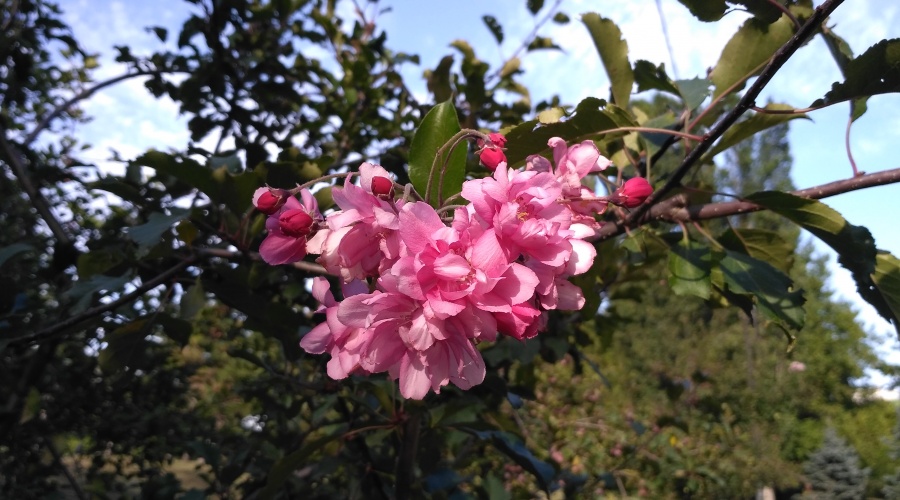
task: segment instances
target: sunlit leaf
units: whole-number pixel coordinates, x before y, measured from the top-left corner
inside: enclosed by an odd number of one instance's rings
[[[442,156],[436,160],[438,152],[460,129],[456,110],[452,103],[448,101],[435,106],[426,114],[412,139],[409,156],[409,177],[416,189],[422,197],[431,196],[426,201],[437,207],[440,201],[461,191],[465,175],[466,144],[462,143],[455,148],[451,154],[447,151],[442,152]],[[442,185],[441,194],[437,193],[439,185]],[[429,178],[431,186],[429,190]]]
[[[876,258],[876,263],[875,270],[872,277],[879,293],[893,316],[891,319],[900,336],[900,259],[887,252],[879,252]]]
[[[670,247],[668,263],[668,281],[671,288],[677,295],[693,295],[705,299],[710,297],[711,284],[710,279],[712,260],[712,255],[709,247],[690,240],[682,240]]]
[[[733,228],[725,232],[718,240],[722,245],[731,250],[749,255],[757,259],[765,261],[785,273],[789,272],[793,264],[795,248],[793,244],[788,242],[781,233],[764,229],[748,228]]]
[[[766,61],[785,43],[793,36],[793,24],[786,16],[770,25],[762,25],[752,19],[747,20],[725,46],[716,65],[709,76],[715,88],[712,96],[717,97],[741,80],[752,74],[758,74],[762,69],[762,64]],[[735,90],[743,89],[743,84],[738,84]]]
[[[810,119],[806,114],[778,114],[756,113],[746,119],[741,121],[729,127],[716,144],[702,157],[701,162],[707,162],[720,153],[764,130],[768,129],[795,119]],[[776,111],[793,111],[792,107],[782,104],[769,104],[764,109]]]
[[[635,78],[631,65],[628,59],[628,44],[622,37],[622,33],[615,23],[594,13],[587,13],[582,16],[582,20],[587,27],[598,51],[611,83],[613,99],[618,107],[627,108]]]

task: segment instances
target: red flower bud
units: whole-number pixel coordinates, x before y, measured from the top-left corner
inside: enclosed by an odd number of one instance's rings
[[[279,225],[281,232],[288,236],[299,238],[309,234],[313,223],[313,219],[308,213],[301,209],[290,209],[282,213],[279,217]]]
[[[499,164],[507,161],[505,154],[501,149],[492,147],[486,147],[480,151],[479,156],[482,164],[491,171],[495,171]]]
[[[285,205],[287,199],[290,194],[286,191],[282,189],[276,189],[265,187],[256,190],[253,199],[253,203],[256,208],[267,215],[272,215]]]
[[[392,197],[394,193],[394,186],[391,180],[382,176],[373,176],[371,184],[371,190],[374,195],[379,196],[385,196]]]
[[[644,178],[640,177],[636,177],[628,180],[620,187],[610,197],[609,201],[614,204],[628,208],[634,208],[639,206],[653,193],[653,189],[649,182]]]
[[[506,137],[499,133],[495,132],[488,135],[491,142],[496,146],[500,148],[504,148],[507,141]]]

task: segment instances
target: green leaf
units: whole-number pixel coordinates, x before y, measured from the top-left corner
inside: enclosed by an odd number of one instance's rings
[[[144,367],[147,360],[144,354],[148,347],[148,343],[145,339],[149,333],[150,321],[147,317],[138,319],[119,327],[105,335],[103,339],[107,346],[101,350],[98,356],[98,365],[105,373],[112,373],[124,370],[126,367],[139,368]]]
[[[346,425],[342,424],[337,426],[325,435],[316,439],[311,440],[295,451],[285,456],[276,462],[268,474],[265,487],[259,493],[257,497],[262,500],[272,499],[278,494],[290,475],[302,465],[310,461],[313,455],[321,451],[324,446],[344,435],[347,431]]]
[[[900,39],[882,40],[868,49],[862,54],[846,63],[845,82],[836,82],[832,85],[832,89],[822,98],[812,103],[813,107],[825,106],[844,101],[859,99],[854,105],[851,117],[856,121],[866,110],[866,100],[869,96],[887,93],[900,92]]]
[[[799,330],[803,326],[805,313],[803,307],[805,300],[802,290],[793,290],[793,284],[790,278],[769,264],[740,253],[727,250],[719,264],[728,290],[733,293],[751,295],[763,316],[792,329]]]
[[[168,30],[165,28],[156,26],[158,27],[148,27],[144,29],[149,32],[153,32],[161,42],[165,43],[167,38]]]
[[[535,15],[542,9],[544,4],[544,0],[527,0],[527,7],[531,14]]]
[[[561,47],[555,44],[551,38],[540,36],[536,36],[529,44],[527,47],[527,51],[532,51],[536,50],[549,49],[561,50]]]
[[[727,249],[746,254],[757,259],[765,261],[783,272],[788,273],[793,265],[795,246],[786,240],[781,233],[764,229],[746,228],[736,229],[732,228],[725,232],[718,240]]]
[[[637,83],[637,92],[643,92],[649,90],[658,90],[670,93],[674,95],[680,95],[679,90],[671,79],[666,73],[664,64],[655,65],[649,61],[643,60],[639,60],[635,62],[633,71],[635,83]]]
[[[76,268],[79,279],[88,279],[93,276],[98,274],[102,274],[123,262],[124,255],[121,249],[105,248],[101,248],[78,256]]]
[[[774,114],[756,113],[749,118],[732,125],[722,136],[715,146],[706,153],[700,161],[704,163],[710,161],[713,157],[738,143],[751,137],[759,132],[795,119],[810,119],[806,114]],[[770,110],[787,111],[794,109],[790,106],[783,104],[768,104],[765,109]]]
[[[9,260],[19,254],[30,251],[34,251],[34,247],[25,243],[15,243],[0,249],[0,268]]]
[[[892,316],[891,321],[900,336],[900,259],[887,252],[879,252],[876,258],[876,266],[872,277],[878,291]]]
[[[184,319],[174,317],[169,315],[161,314],[156,317],[155,321],[162,326],[163,333],[183,347],[189,342],[191,334],[193,330],[192,324]]]
[[[623,108],[627,108],[635,78],[634,74],[628,59],[628,48],[627,43],[622,37],[621,31],[613,21],[604,18],[594,13],[587,13],[582,16],[582,21],[587,27],[598,51],[611,83],[613,100],[615,104]]]
[[[692,295],[709,300],[711,288],[711,272],[712,254],[709,247],[686,239],[683,239],[670,247],[668,265],[668,282],[673,291],[679,295]]]
[[[498,44],[503,43],[504,35],[502,27],[495,17],[490,15],[485,15],[481,18],[485,24],[494,37]]]
[[[433,107],[424,117],[411,142],[409,157],[409,177],[419,194],[429,199],[424,200],[437,208],[443,200],[460,192],[465,178],[466,142],[460,143],[450,154],[447,150],[435,161],[439,150],[460,131],[460,127],[456,110],[452,103],[447,101]],[[442,185],[441,193],[437,193],[439,185]],[[432,175],[432,165],[436,170]]]
[[[621,108],[611,105],[600,99],[589,97],[580,102],[576,107],[573,115],[556,123],[542,124],[536,119],[525,122],[505,132],[508,141],[506,154],[509,165],[516,166],[525,160],[528,155],[541,154],[550,150],[546,144],[551,137],[560,137],[569,142],[579,141],[598,136],[604,131],[624,126],[637,126],[636,122]]]
[[[436,102],[444,102],[450,100],[453,94],[453,90],[451,85],[450,70],[454,60],[453,55],[449,55],[442,58],[438,65],[433,71],[429,71],[425,73],[427,88],[434,96]]]
[[[674,83],[685,104],[688,109],[693,110],[700,106],[703,102],[710,94],[711,82],[705,78],[695,78],[691,79],[684,79],[675,81]]]
[[[193,320],[201,310],[205,307],[206,301],[206,295],[199,277],[195,282],[182,296],[179,304],[180,308],[180,318],[187,320]]]
[[[568,15],[562,12],[557,12],[552,19],[555,23],[563,25],[569,23],[570,19]]]
[[[762,69],[762,63],[769,59],[778,49],[793,36],[793,23],[785,16],[770,25],[764,25],[753,19],[747,20],[725,46],[716,65],[709,76],[715,88],[712,97],[717,97],[749,74],[758,74]],[[744,84],[737,86],[734,91],[742,89]]]
[[[877,251],[873,237],[867,228],[848,223],[839,213],[823,203],[818,201],[799,197],[784,192],[761,192],[748,196],[747,200],[760,205],[791,220],[813,234],[837,252],[839,263],[850,271],[856,283],[859,294],[867,301],[875,307],[882,316],[891,321],[893,316],[889,306],[878,292],[871,274],[875,272]]]
[[[96,275],[87,280],[80,280],[70,289],[63,294],[64,298],[76,300],[71,309],[71,314],[77,314],[85,310],[90,304],[92,298],[95,293],[102,292],[112,293],[117,292],[125,286],[133,277],[126,273],[125,275],[116,277],[103,275]]]
[[[712,22],[721,19],[728,7],[725,0],[679,0],[679,2],[689,9],[691,13],[701,21],[706,22]]]
[[[208,158],[207,163],[207,167],[214,170],[224,167],[229,174],[239,174],[244,170],[243,163],[238,155],[235,153],[228,155],[213,155]]]
[[[170,229],[173,224],[188,217],[189,211],[185,209],[173,208],[170,215],[165,215],[157,212],[151,213],[146,223],[125,229],[126,234],[139,246],[138,255],[144,255],[154,246],[159,243],[163,233]]]

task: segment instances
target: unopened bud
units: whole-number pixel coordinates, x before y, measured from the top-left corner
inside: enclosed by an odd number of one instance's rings
[[[289,195],[288,192],[282,189],[276,189],[267,187],[263,187],[256,190],[253,197],[253,203],[256,208],[267,215],[273,214],[283,207]]]
[[[628,180],[620,187],[616,191],[609,199],[611,203],[628,208],[634,208],[639,206],[653,193],[653,189],[649,182],[643,177],[636,177]]]
[[[313,219],[308,213],[301,209],[290,209],[282,213],[279,217],[279,225],[281,232],[288,236],[298,238],[303,237],[309,234],[313,223]]]
[[[480,151],[479,156],[481,163],[487,168],[492,171],[496,170],[500,163],[508,161],[505,154],[501,149],[493,147],[486,147]]]
[[[371,190],[374,195],[379,196],[386,196],[391,197],[394,192],[394,183],[389,179],[382,176],[373,176],[371,184]]]
[[[507,138],[502,134],[495,132],[488,135],[491,142],[496,146],[500,148],[504,148],[507,141]]]

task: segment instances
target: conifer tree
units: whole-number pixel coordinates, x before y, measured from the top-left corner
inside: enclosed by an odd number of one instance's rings
[[[810,456],[803,469],[808,482],[817,499],[852,500],[864,498],[864,494],[868,480],[869,470],[861,468],[856,450],[837,434],[833,428],[826,428],[822,446]]]

